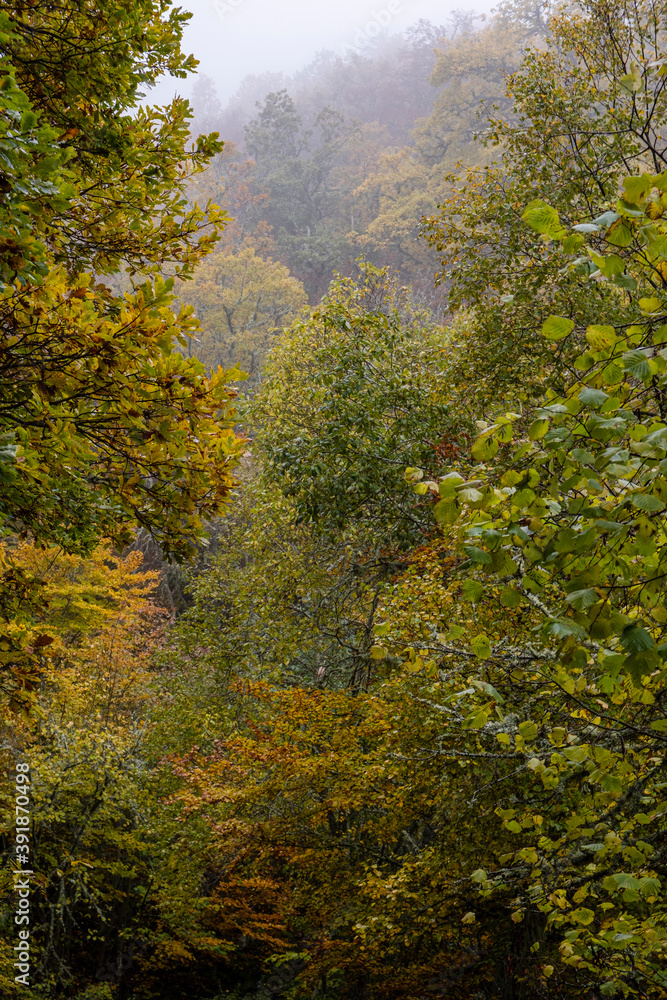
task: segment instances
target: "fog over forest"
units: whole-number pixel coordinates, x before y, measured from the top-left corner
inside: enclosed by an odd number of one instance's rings
[[[0,845],[0,1000],[667,1000],[667,0],[501,0],[494,8],[458,9],[431,1],[196,0],[192,16],[167,0],[24,0],[0,4]]]

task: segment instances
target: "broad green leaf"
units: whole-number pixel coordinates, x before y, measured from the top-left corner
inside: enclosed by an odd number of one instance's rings
[[[650,376],[651,370],[649,360],[644,352],[639,350],[633,350],[625,353],[622,358],[624,369],[636,378],[643,380]]]
[[[490,642],[487,636],[483,635],[476,635],[471,641],[471,647],[476,656],[480,659],[486,659],[491,656],[491,649]]]
[[[582,611],[598,602],[598,595],[594,587],[571,592],[566,598],[567,602],[578,610]]]
[[[547,432],[549,428],[549,420],[544,418],[538,418],[530,425],[528,433],[529,440],[533,441],[540,440]]]
[[[625,177],[623,181],[624,191],[624,200],[631,205],[636,205],[643,201],[651,188],[652,180],[651,176],[647,174],[643,174],[640,176],[635,176]],[[634,78],[630,77],[633,81],[633,90],[634,88]]]
[[[538,731],[538,726],[532,721],[528,720],[519,724],[518,729],[519,733],[526,742],[532,741],[537,737]]]
[[[608,394],[602,390],[586,387],[578,395],[579,400],[587,407],[598,408],[610,398]]]
[[[470,560],[474,563],[483,564],[487,565],[491,563],[492,559],[489,553],[475,546],[465,545],[463,547]]]
[[[550,340],[557,341],[564,339],[571,333],[575,325],[574,321],[562,317],[551,315],[547,319],[542,326],[542,335]]]
[[[465,480],[457,473],[452,472],[443,477],[440,481],[439,486],[439,493],[442,498],[452,497],[456,495],[456,490]]]
[[[478,581],[473,579],[466,579],[462,586],[462,592],[464,600],[474,603],[479,602],[483,596],[485,591],[484,585]]]
[[[459,515],[459,509],[455,497],[446,498],[438,502],[433,508],[433,513],[436,520],[439,524],[447,525],[452,524],[456,521]]]
[[[513,588],[509,587],[504,587],[500,594],[500,601],[503,606],[511,609],[516,608],[525,603],[525,599],[521,593]]]
[[[499,444],[495,437],[487,435],[482,435],[476,439],[472,446],[472,456],[477,460],[483,462],[487,461],[495,456],[499,449]]]
[[[613,246],[623,248],[628,246],[634,241],[634,232],[631,226],[625,219],[621,218],[610,228],[606,235],[607,242]]]
[[[561,222],[557,211],[542,200],[538,199],[527,205],[522,214],[522,220],[536,232],[557,240],[564,239],[567,233]]]
[[[630,495],[630,501],[635,508],[650,513],[659,512],[665,510],[665,503],[658,498],[650,494],[640,493]]]
[[[649,650],[655,647],[655,641],[648,631],[638,625],[632,625],[625,628],[620,638],[620,642],[624,649],[629,653],[637,653]]]
[[[489,716],[486,710],[478,708],[465,718],[463,725],[465,729],[482,729],[488,721]]]
[[[613,327],[604,325],[593,324],[586,328],[586,339],[591,346],[596,351],[601,351],[613,347],[617,340],[617,335]]]

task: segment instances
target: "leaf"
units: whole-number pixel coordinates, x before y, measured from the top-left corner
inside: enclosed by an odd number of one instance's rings
[[[473,563],[490,565],[493,559],[489,553],[475,546],[469,545],[464,545],[463,547],[468,557]]]
[[[544,437],[550,426],[548,418],[538,418],[529,426],[528,436],[529,440],[534,441],[539,440]]]
[[[612,210],[610,210],[605,212],[592,221],[598,227],[608,228],[619,219],[619,214]]]
[[[620,638],[620,642],[623,648],[629,653],[638,653],[650,650],[655,647],[655,641],[651,635],[642,627],[637,625],[630,625],[625,628]]]
[[[448,525],[452,524],[458,519],[459,513],[459,508],[455,498],[446,498],[438,502],[433,508],[433,513],[437,522],[442,525]]]
[[[483,709],[479,708],[466,717],[463,723],[463,727],[466,729],[482,729],[488,721],[488,713]]]
[[[33,648],[42,648],[53,644],[55,640],[53,636],[49,635],[40,635],[32,642]]]
[[[605,401],[610,398],[608,394],[602,390],[586,387],[579,394],[578,398],[582,404],[595,408],[601,407]]]
[[[456,473],[453,472],[448,474],[441,479],[438,487],[441,498],[445,498],[455,496],[457,488],[462,485],[464,481],[463,477]]]
[[[624,370],[628,371],[632,375],[642,381],[651,375],[650,363],[644,351],[634,350],[625,353],[622,358]]]
[[[487,636],[481,634],[474,637],[471,641],[471,647],[476,656],[480,659],[488,659],[491,655],[491,648],[489,640]]]
[[[621,780],[616,774],[604,774],[600,781],[601,786],[604,790],[617,795],[621,794],[623,791],[623,785]]]
[[[525,599],[520,592],[511,587],[504,587],[500,594],[500,601],[503,606],[511,609],[516,608],[525,603]]]
[[[631,205],[636,205],[643,202],[651,188],[652,180],[651,175],[643,174],[641,176],[625,177],[623,181],[624,191],[624,200]]]
[[[626,220],[622,218],[612,225],[606,235],[606,239],[609,244],[621,248],[626,247],[633,243],[634,239],[634,234],[633,230]]]
[[[665,503],[658,498],[650,494],[642,493],[630,495],[630,501],[635,508],[648,513],[655,513],[665,510]]]
[[[375,645],[370,648],[369,654],[370,658],[374,660],[381,660],[385,659],[388,654],[388,649],[383,646]]]
[[[582,611],[598,602],[598,594],[594,588],[588,588],[580,590],[574,591],[567,596],[566,601],[578,610]]]
[[[661,719],[655,720],[650,723],[650,728],[658,732],[667,732],[667,718],[663,718]]]
[[[536,199],[525,208],[522,214],[522,220],[536,232],[547,236],[553,239],[564,239],[567,234],[561,222],[557,211],[542,200]]]
[[[483,584],[476,580],[468,579],[462,584],[462,592],[464,600],[474,603],[479,602],[483,596],[485,591]]]
[[[549,635],[559,638],[564,638],[570,636],[575,636],[579,638],[586,638],[586,633],[584,629],[575,622],[567,620],[550,620],[544,627],[544,631]]]
[[[572,331],[575,325],[574,321],[566,318],[550,315],[542,326],[542,335],[549,340],[558,341],[567,337]]]
[[[527,742],[533,741],[537,737],[538,731],[537,725],[530,719],[519,724],[518,730],[523,739]]]
[[[481,462],[485,462],[496,455],[499,449],[499,443],[495,438],[487,435],[482,435],[476,439],[472,446],[471,450],[473,458]]]
[[[467,488],[459,491],[457,495],[464,502],[470,504],[477,504],[484,499],[484,494],[474,488]]]
[[[601,351],[613,347],[618,338],[613,327],[604,325],[593,324],[587,327],[585,336],[587,341],[595,351]]]

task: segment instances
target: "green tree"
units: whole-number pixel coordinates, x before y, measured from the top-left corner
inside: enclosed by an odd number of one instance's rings
[[[183,556],[202,529],[201,515],[219,512],[228,492],[234,448],[229,393],[222,375],[206,380],[203,368],[172,350],[197,326],[187,311],[171,314],[172,284],[158,276],[166,268],[186,277],[216,240],[225,218],[215,206],[188,208],[184,193],[187,176],[202,169],[220,146],[214,137],[201,138],[188,154],[184,148],[188,133],[188,106],[178,99],[167,109],[138,108],[141,86],[149,86],[165,70],[183,76],[195,63],[180,53],[179,39],[186,16],[162,3],[145,2],[126,12],[109,3],[95,9],[33,5],[2,14],[4,27],[2,141],[7,149],[2,207],[4,288],[0,310],[0,378],[2,382],[0,518],[3,531],[24,531],[72,550],[90,548],[104,535],[125,543],[137,523],[156,533],[166,549]],[[95,277],[117,274],[121,268],[145,277],[124,299],[115,295]]]
[[[334,270],[349,263],[351,252],[344,234],[333,232],[329,220],[335,210],[338,197],[335,180],[341,154],[355,128],[346,124],[342,115],[327,106],[314,116],[312,128],[306,130],[293,100],[285,90],[267,96],[257,115],[245,128],[246,147],[256,162],[255,185],[269,193],[269,201],[260,209],[262,217],[272,227],[280,255],[293,273],[302,280],[311,298],[320,296],[328,284]]]
[[[404,471],[410,457],[435,470],[443,464],[443,449],[458,433],[438,392],[443,335],[427,313],[415,310],[386,272],[362,263],[359,279],[336,279],[322,303],[309,320],[298,321],[275,348],[263,384],[252,410],[252,419],[262,428],[256,439],[258,453],[265,463],[265,473],[294,503],[298,517],[335,534],[349,524],[364,525],[375,546],[420,538],[426,513],[405,495]]]
[[[188,347],[211,371],[220,366],[239,369],[247,374],[253,385],[258,381],[265,356],[280,328],[290,325],[308,303],[301,282],[292,276],[284,265],[271,259],[265,260],[247,245],[236,252],[221,251],[213,254],[198,269],[194,279],[182,285],[182,300],[193,307],[202,327],[195,340]]]

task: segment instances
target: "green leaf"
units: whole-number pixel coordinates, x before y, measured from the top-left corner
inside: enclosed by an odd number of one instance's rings
[[[650,363],[644,351],[634,350],[625,353],[622,358],[624,370],[628,371],[632,375],[642,381],[651,375]]]
[[[667,717],[662,719],[655,720],[650,723],[650,728],[658,732],[667,732]]]
[[[494,437],[487,435],[482,435],[475,440],[471,449],[473,458],[479,461],[484,462],[492,458],[497,454],[499,447],[499,443]]]
[[[439,524],[446,525],[453,524],[457,519],[459,515],[459,509],[455,498],[446,498],[438,502],[433,508],[433,513],[436,520]]]
[[[575,324],[572,320],[554,315],[550,315],[542,325],[542,335],[549,340],[558,341],[563,339],[569,335],[574,328]]]
[[[625,177],[623,181],[624,191],[624,200],[631,205],[636,205],[643,201],[651,189],[652,179],[651,175],[644,174],[640,176]],[[634,82],[634,77],[630,77]],[[634,84],[632,89],[635,89]]]
[[[623,648],[629,653],[637,653],[649,650],[655,648],[655,641],[648,631],[642,627],[637,625],[630,625],[625,628],[620,638],[620,642]]]
[[[538,727],[531,719],[518,724],[518,729],[519,733],[526,742],[531,742],[537,737],[538,731]]]
[[[457,487],[459,487],[464,481],[463,477],[456,473],[448,473],[439,483],[439,493],[442,499],[455,496]]]
[[[488,659],[491,655],[491,647],[488,637],[480,634],[474,637],[471,641],[471,647],[476,656],[480,659]]]
[[[582,639],[587,637],[585,630],[580,626],[574,622],[569,620],[551,620],[543,627],[546,634],[554,636],[556,638],[564,638],[570,636],[575,636]]]
[[[464,600],[473,603],[478,603],[484,595],[485,589],[482,583],[476,580],[468,579],[462,584],[462,592]]]
[[[466,717],[463,723],[463,727],[466,729],[482,729],[488,721],[489,716],[486,710],[479,708]]]
[[[606,325],[593,324],[587,327],[585,338],[595,351],[601,351],[613,347],[618,338],[613,327]]]
[[[659,512],[665,510],[665,503],[658,498],[650,494],[639,493],[630,495],[630,501],[635,508],[650,513]]]
[[[500,594],[500,601],[503,606],[511,609],[516,608],[523,604],[525,600],[522,594],[513,588],[509,587],[505,587]]]
[[[628,246],[634,241],[634,233],[632,228],[625,219],[619,219],[610,229],[606,235],[607,242],[613,246],[623,248]]]
[[[474,563],[487,565],[491,564],[492,558],[489,553],[475,546],[469,545],[464,545],[463,547],[470,560]]]
[[[528,436],[529,440],[534,441],[539,440],[544,437],[549,428],[549,420],[545,418],[538,418],[529,426]]]
[[[596,591],[593,587],[581,590],[578,590],[571,593],[567,596],[566,601],[578,610],[582,611],[598,602],[598,596]]]
[[[524,210],[522,214],[522,220],[536,232],[547,236],[553,239],[564,239],[567,233],[561,222],[557,211],[542,200],[538,199],[530,203]]]
[[[608,394],[602,390],[586,387],[579,394],[578,398],[583,405],[595,408],[601,407],[605,401],[610,398]]]

